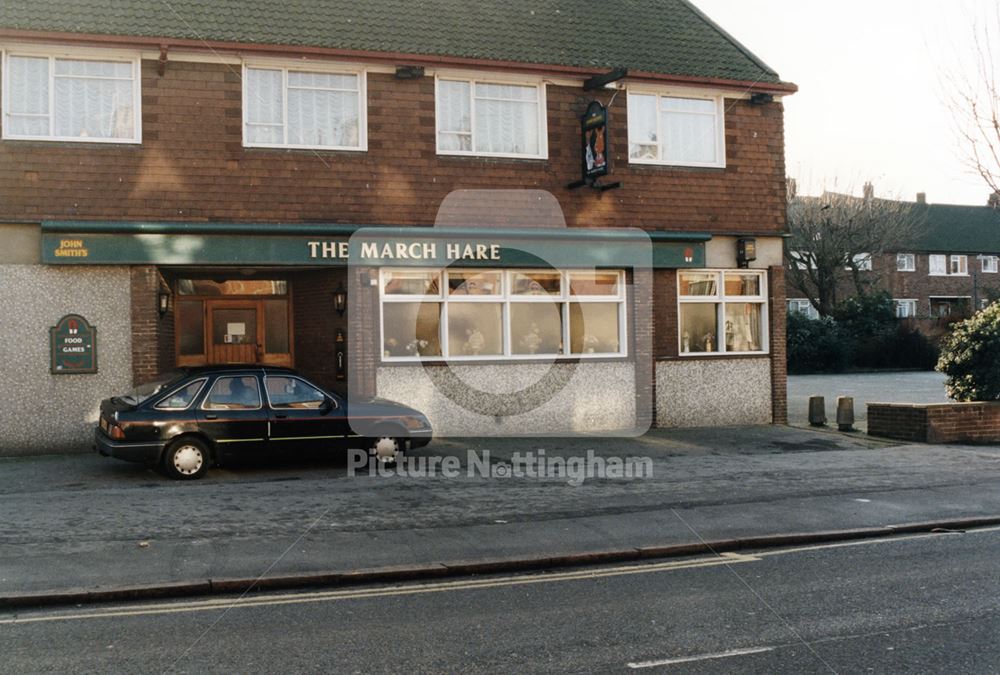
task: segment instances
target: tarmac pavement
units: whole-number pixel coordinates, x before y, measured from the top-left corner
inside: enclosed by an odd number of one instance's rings
[[[507,464],[515,453],[544,448],[548,457],[582,456],[590,449],[600,458],[643,456],[651,458],[652,477],[588,479],[576,487],[563,478],[468,476],[463,468],[458,477],[349,476],[344,460],[316,459],[290,464],[256,464],[215,470],[198,482],[172,482],[142,467],[86,454],[0,459],[0,547],[0,603],[41,594],[50,597],[84,590],[159,589],[170,595],[170,584],[201,584],[202,591],[239,588],[223,581],[283,577],[291,584],[304,577],[389,568],[421,568],[434,574],[461,569],[461,563],[538,559],[765,536],[1000,516],[1000,448],[888,444],[863,437],[785,427],[738,427],[653,432],[638,439],[526,439],[441,440],[412,454],[418,457],[456,457],[464,468],[468,449],[491,451],[492,465]]]

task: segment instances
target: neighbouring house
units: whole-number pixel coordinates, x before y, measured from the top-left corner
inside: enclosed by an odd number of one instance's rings
[[[940,335],[951,321],[967,317],[973,312],[1000,298],[1000,209],[993,205],[981,206],[928,203],[924,194],[920,193],[915,201],[902,203],[916,223],[911,240],[896,250],[879,255],[859,256],[857,263],[863,279],[868,276],[872,290],[884,290],[893,297],[897,318],[909,320],[928,336]],[[789,282],[786,288],[788,309],[817,319],[818,313],[812,298]],[[847,269],[838,283],[839,297],[846,298],[855,292]]]
[[[782,98],[797,90],[686,0],[552,4],[518,0],[501,3],[302,0],[293,6],[261,0],[176,0],[157,2],[18,0],[0,3],[3,123],[0,138],[0,352],[7,381],[0,391],[0,454],[86,446],[99,400],[180,365],[258,363],[293,366],[330,388],[395,399],[424,411],[443,434],[604,432],[643,427],[646,401],[654,424],[669,426],[783,422],[785,418],[785,286],[781,239],[786,227]],[[536,213],[508,193],[529,191],[546,212],[546,232],[524,231]],[[96,327],[96,350],[79,356],[74,339]],[[646,259],[629,254],[638,239],[649,249]]]

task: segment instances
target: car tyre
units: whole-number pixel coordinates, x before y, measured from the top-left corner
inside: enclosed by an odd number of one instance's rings
[[[394,467],[405,456],[406,443],[405,439],[401,438],[384,435],[375,437],[369,440],[368,455],[371,462],[380,464],[387,467]]]
[[[210,455],[206,444],[197,438],[185,437],[172,442],[168,447],[163,457],[163,469],[168,476],[177,480],[193,480],[198,479],[205,475],[210,465]]]

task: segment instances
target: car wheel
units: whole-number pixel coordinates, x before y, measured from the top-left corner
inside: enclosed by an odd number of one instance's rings
[[[169,477],[180,480],[192,480],[200,478],[207,472],[210,461],[209,451],[203,441],[195,438],[188,437],[177,440],[168,447],[163,460],[164,469]]]
[[[405,451],[405,440],[401,438],[397,438],[388,436],[382,436],[371,439],[368,453],[370,460],[386,466],[395,466],[399,460],[403,458]]]

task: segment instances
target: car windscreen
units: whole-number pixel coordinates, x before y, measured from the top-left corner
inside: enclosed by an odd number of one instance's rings
[[[158,393],[168,386],[178,381],[185,376],[185,373],[180,371],[172,371],[160,376],[156,379],[137,386],[127,393],[116,398],[130,405],[138,405],[150,397]]]

